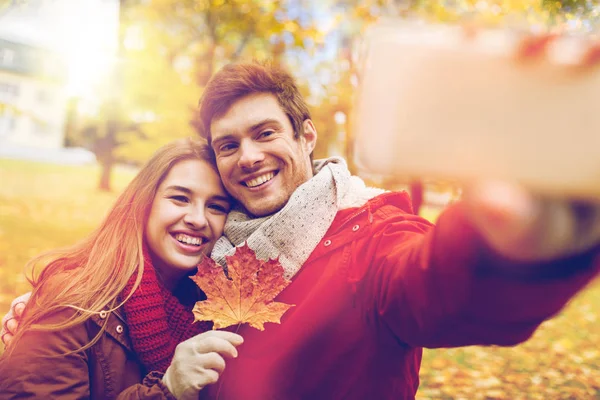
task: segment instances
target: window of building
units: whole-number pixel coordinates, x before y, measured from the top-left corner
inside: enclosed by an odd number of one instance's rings
[[[0,65],[3,65],[8,66],[13,65],[15,57],[15,51],[11,49],[5,48],[0,48]]]
[[[19,94],[19,85],[15,83],[7,82],[0,82],[0,101],[7,102],[14,102],[17,98]]]
[[[35,123],[34,121],[34,134],[40,136],[44,136],[50,133],[51,131],[49,124],[40,121],[36,121]]]
[[[52,93],[48,90],[42,89],[37,92],[37,98],[38,102],[42,104],[46,104],[51,103],[52,99]]]
[[[5,112],[0,112],[0,137],[5,137],[10,135],[15,130],[16,122],[16,117],[12,113],[8,111],[3,111]]]

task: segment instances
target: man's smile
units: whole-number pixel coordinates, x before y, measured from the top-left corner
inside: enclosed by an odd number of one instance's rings
[[[245,187],[252,188],[260,186],[270,181],[277,175],[278,171],[271,171],[266,173],[253,177],[243,180],[242,183]]]

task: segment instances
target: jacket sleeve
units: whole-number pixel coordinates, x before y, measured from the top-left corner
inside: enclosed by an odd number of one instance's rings
[[[176,400],[167,387],[163,384],[162,379],[163,373],[157,372],[156,371],[148,374],[144,379],[142,383],[131,386],[120,393],[117,399],[121,400],[132,399],[153,399],[157,400],[159,399]]]
[[[450,347],[481,344],[513,345],[528,339],[542,322],[560,311],[574,295],[584,287],[598,272],[600,264],[597,249],[573,257],[540,264],[524,264],[507,261],[492,252],[465,217],[463,206],[459,203],[448,208],[441,216],[435,230],[427,221],[394,208],[382,209],[380,217],[386,222],[376,228],[358,256],[364,265],[369,265],[363,289],[367,291],[367,309],[375,313],[375,318],[384,330],[390,332],[407,345],[423,347]]]
[[[0,360],[0,391],[3,399],[53,398],[68,399],[85,399],[90,397],[88,362],[88,351],[77,351],[90,342],[87,331],[82,324],[66,330],[50,332],[46,331],[30,331],[25,333],[12,352],[5,352]]]

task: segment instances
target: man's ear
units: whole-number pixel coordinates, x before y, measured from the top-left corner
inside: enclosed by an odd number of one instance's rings
[[[306,119],[303,123],[303,135],[302,137],[304,141],[303,145],[307,153],[310,154],[312,153],[316,145],[317,139],[317,132],[312,120]]]

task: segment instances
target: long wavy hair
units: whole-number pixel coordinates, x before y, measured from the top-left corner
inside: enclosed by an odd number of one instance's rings
[[[15,348],[23,334],[28,331],[53,331],[67,329],[81,323],[103,310],[113,311],[122,305],[140,285],[144,266],[144,238],[146,225],[151,206],[159,186],[174,165],[184,160],[199,159],[214,167],[214,155],[203,140],[189,138],[172,142],[159,149],[124,190],[97,229],[75,245],[46,252],[32,259],[25,267],[29,270],[28,279],[33,287],[31,298],[26,308],[17,333],[7,351]],[[38,322],[56,311],[66,308],[74,309],[73,315],[65,321],[54,324]],[[135,273],[136,281],[130,293],[122,293],[127,283]],[[94,339],[79,351],[88,348],[96,342],[105,330],[104,325]]]

